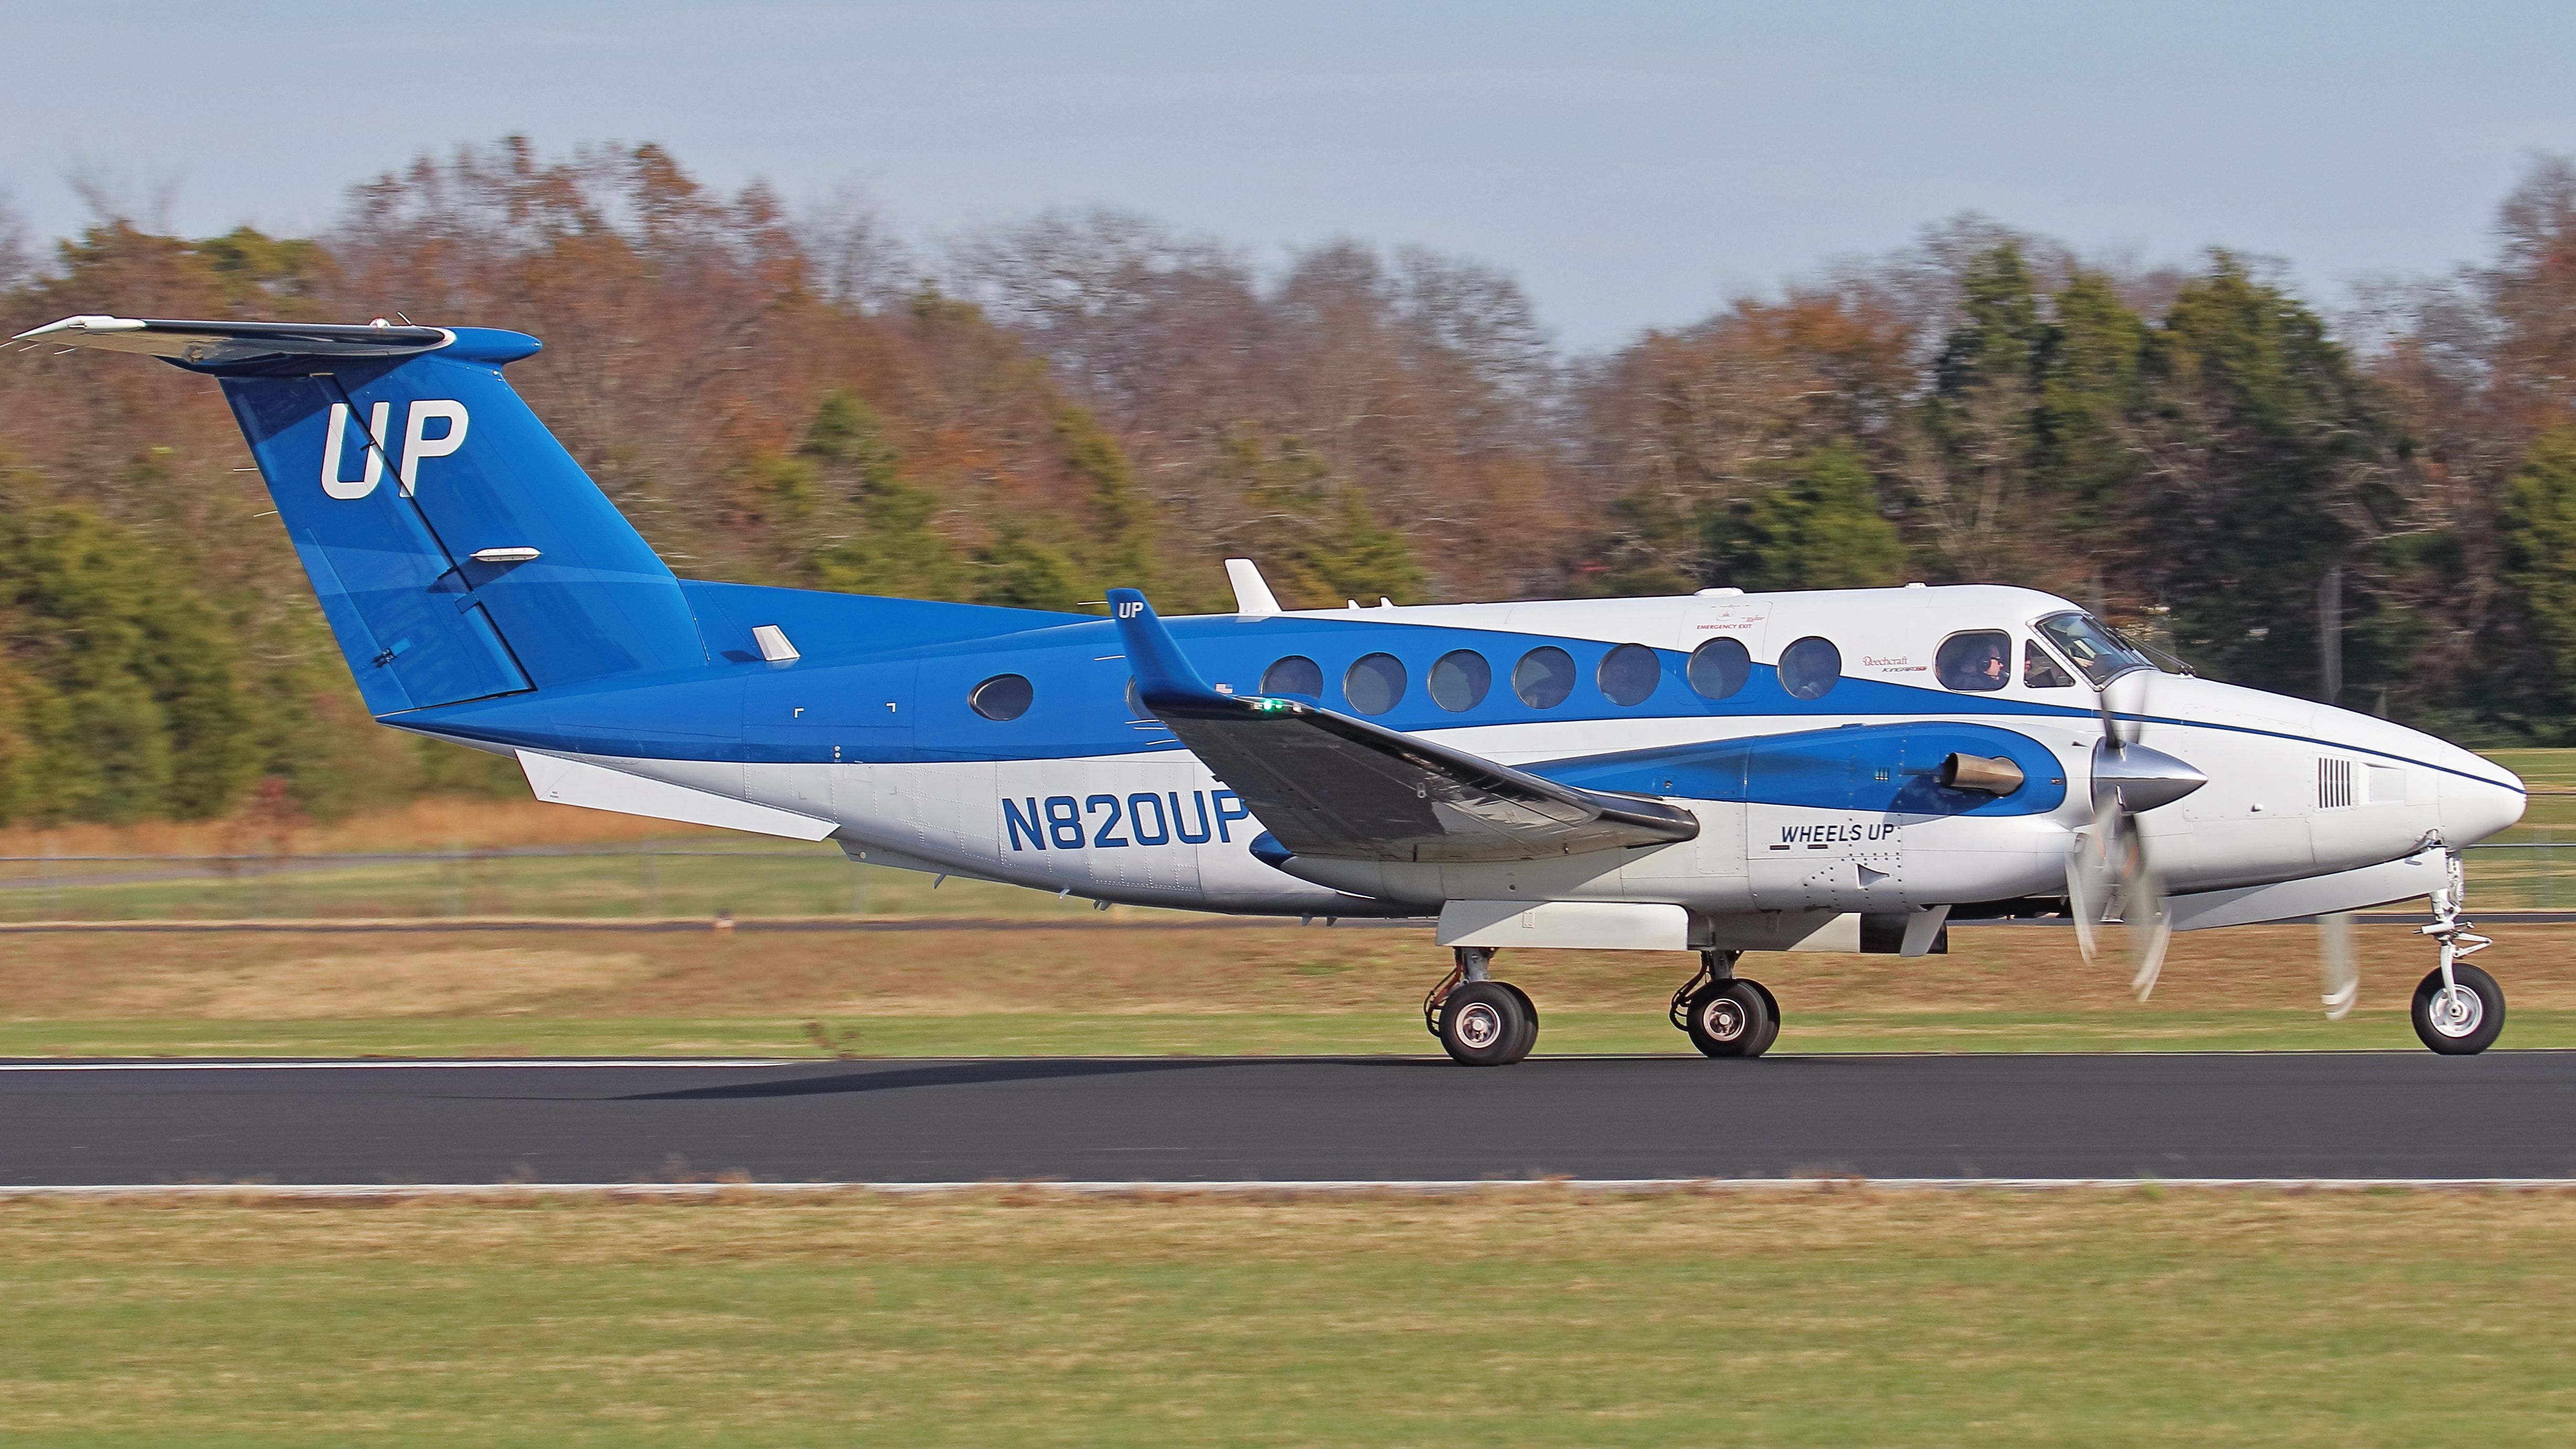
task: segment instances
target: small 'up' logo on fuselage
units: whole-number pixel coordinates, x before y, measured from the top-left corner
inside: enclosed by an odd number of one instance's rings
[[[380,483],[386,466],[384,442],[388,435],[392,403],[381,401],[373,403],[366,429],[358,442],[365,458],[359,479],[342,476],[351,409],[347,402],[330,405],[319,481],[325,493],[334,499],[351,500],[369,497]],[[402,440],[398,478],[405,497],[414,494],[422,461],[457,453],[466,439],[470,418],[465,405],[455,400],[422,399],[411,402]],[[428,434],[432,422],[445,420],[445,432],[433,437]]]

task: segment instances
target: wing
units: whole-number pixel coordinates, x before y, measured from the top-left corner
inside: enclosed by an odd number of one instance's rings
[[[1142,703],[1248,805],[1267,830],[1292,853],[1323,857],[1429,862],[1522,860],[1687,840],[1699,833],[1695,815],[1659,800],[1562,784],[1470,754],[1296,700],[1219,694],[1204,682],[1138,591],[1109,591]]]

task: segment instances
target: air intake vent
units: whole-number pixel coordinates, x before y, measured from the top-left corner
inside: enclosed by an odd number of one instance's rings
[[[2323,808],[2349,807],[2355,804],[2354,779],[2354,763],[2348,759],[2325,757],[2318,760],[2318,807]]]

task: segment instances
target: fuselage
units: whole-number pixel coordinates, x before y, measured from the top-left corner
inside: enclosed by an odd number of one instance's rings
[[[484,745],[561,755],[830,822],[854,856],[1115,901],[1251,913],[1414,914],[1451,899],[1658,900],[1710,915],[1770,911],[1871,912],[2057,894],[2071,831],[2092,819],[2089,770],[2102,727],[2084,662],[2037,626],[2082,612],[2061,598],[2013,587],[1911,588],[1378,608],[1168,620],[1196,667],[1223,691],[1297,696],[1573,784],[1670,800],[1700,817],[1698,839],[1658,848],[1495,865],[1297,860],[1292,874],[1255,857],[1259,820],[1133,700],[1119,637],[1104,619],[924,605],[875,639],[851,638],[828,608],[779,622],[801,657],[772,663],[749,651],[703,671],[414,712],[387,722]],[[2459,847],[2518,820],[2526,796],[2518,778],[2470,752],[2388,721],[2253,689],[2131,667],[2110,689],[2130,736],[2206,773],[2209,785],[2141,818],[2169,889],[2187,892],[2292,879],[2402,858],[2431,838]],[[1951,751],[2017,760],[2027,779],[2014,793],[1966,813],[1909,810],[1906,784]],[[778,615],[791,594],[688,584],[693,596]]]

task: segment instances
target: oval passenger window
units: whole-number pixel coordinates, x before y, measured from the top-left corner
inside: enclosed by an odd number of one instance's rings
[[[1373,653],[1355,662],[1346,673],[1344,684],[1345,696],[1354,710],[1363,715],[1381,715],[1394,708],[1404,695],[1407,679],[1403,665],[1390,654]]]
[[[981,682],[970,692],[969,703],[974,712],[987,719],[999,722],[1015,720],[1027,711],[1033,700],[1033,687],[1028,679],[1016,674],[1001,674]]]
[[[1687,667],[1687,677],[1693,689],[1708,700],[1721,700],[1731,697],[1742,689],[1750,676],[1751,663],[1749,653],[1741,641],[1730,637],[1719,637],[1703,642],[1691,655]]]
[[[1616,704],[1627,707],[1641,704],[1652,695],[1660,680],[1661,664],[1654,651],[1646,646],[1631,643],[1617,646],[1603,658],[1596,672],[1596,680],[1603,694]]]
[[[1432,666],[1427,683],[1432,699],[1443,709],[1452,712],[1463,712],[1479,704],[1489,691],[1492,679],[1490,666],[1481,654],[1473,650],[1459,649],[1443,655]]]
[[[1295,695],[1320,700],[1323,690],[1323,680],[1319,665],[1309,657],[1290,655],[1277,660],[1263,674],[1260,693],[1271,696]]]
[[[1778,668],[1782,686],[1792,697],[1802,700],[1819,699],[1838,683],[1841,662],[1838,648],[1821,637],[1810,636],[1794,642],[1782,654]]]
[[[1512,679],[1515,694],[1524,704],[1537,709],[1553,708],[1568,699],[1575,681],[1576,669],[1571,656],[1563,649],[1553,646],[1541,646],[1526,653],[1514,669]]]

